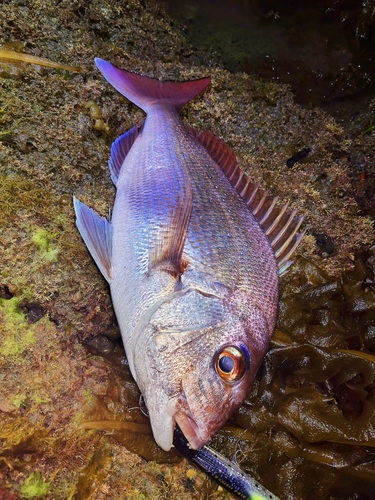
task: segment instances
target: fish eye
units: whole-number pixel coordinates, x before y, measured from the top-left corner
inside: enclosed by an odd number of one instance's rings
[[[219,354],[216,360],[216,370],[220,377],[227,383],[233,383],[241,379],[245,373],[248,363],[247,349],[244,347],[247,351],[245,353],[243,349],[235,346],[226,346]]]

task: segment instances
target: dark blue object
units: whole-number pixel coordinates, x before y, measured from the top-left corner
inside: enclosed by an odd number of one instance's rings
[[[212,476],[218,481],[241,497],[246,499],[255,500],[279,500],[279,498],[270,492],[254,479],[245,473],[225,457],[221,455],[210,447],[205,446],[198,450],[191,449],[188,442],[177,425],[174,434],[174,439],[173,444],[180,453],[200,466],[206,472]]]

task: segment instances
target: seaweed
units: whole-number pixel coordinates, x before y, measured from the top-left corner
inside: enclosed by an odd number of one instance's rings
[[[29,475],[26,479],[23,485],[21,486],[20,491],[21,496],[26,499],[45,496],[49,492],[50,488],[50,484],[44,481],[40,474],[36,472]]]
[[[46,229],[42,228],[36,228],[33,230],[32,239],[33,243],[37,246],[40,251],[40,258],[49,261],[55,261],[60,251],[53,243],[54,238]]]
[[[75,66],[71,66],[57,63],[46,58],[43,58],[23,53],[20,53],[13,50],[4,49],[0,49],[0,61],[6,61],[18,63],[19,62],[37,65],[58,69],[77,72],[83,72],[82,68]]]
[[[240,464],[250,473],[269,478],[268,488],[282,498],[308,498],[311,491],[319,498],[339,498],[350,493],[365,494],[364,498],[372,498],[375,492],[375,346],[373,339],[375,324],[375,299],[373,257],[367,254],[356,258],[354,270],[344,272],[335,280],[310,263],[295,282],[293,293],[285,293],[281,299],[279,320],[270,350],[267,354],[251,395],[235,415],[225,434],[213,440],[223,446],[233,447],[233,439],[241,453]],[[291,467],[304,481],[286,482],[286,473],[291,474]],[[316,483],[317,475],[322,479]]]

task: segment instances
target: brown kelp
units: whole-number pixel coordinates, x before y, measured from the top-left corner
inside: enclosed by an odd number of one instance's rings
[[[0,48],[0,61],[3,61],[17,63],[25,63],[48,67],[62,70],[78,72],[82,72],[83,69],[77,66],[73,66],[57,63],[49,59],[36,56],[7,49]]]
[[[251,395],[235,415],[231,426],[214,440],[213,446],[228,446],[236,451],[242,467],[262,477],[270,477],[266,486],[283,498],[307,498],[312,490],[318,498],[341,498],[344,491],[367,494],[362,498],[372,498],[375,492],[375,310],[374,256],[367,254],[356,259],[354,270],[343,272],[338,279],[332,279],[319,268],[307,261],[302,262],[301,273],[293,284],[293,288],[281,298],[279,319],[276,331]],[[304,478],[295,482],[286,480],[292,475]]]

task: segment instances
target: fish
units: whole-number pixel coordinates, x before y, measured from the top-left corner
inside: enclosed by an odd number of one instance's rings
[[[95,62],[105,79],[118,91],[147,114],[141,128],[135,126],[113,142],[108,164],[111,178],[116,187],[116,195],[110,221],[104,218],[74,197],[76,225],[90,253],[108,283],[130,370],[145,400],[154,438],[159,446],[168,452],[173,445],[174,428],[178,425],[192,449],[199,449],[211,439],[248,395],[257,371],[268,348],[277,317],[279,274],[286,272],[292,262],[290,258],[305,233],[298,231],[304,217],[296,217],[296,209],[289,211],[288,204],[278,207],[278,198],[272,198],[258,184],[254,184],[240,167],[232,150],[224,141],[209,131],[202,131],[183,123],[178,110],[208,87],[210,77],[185,82],[161,81],[121,69],[97,57]]]

